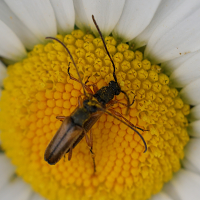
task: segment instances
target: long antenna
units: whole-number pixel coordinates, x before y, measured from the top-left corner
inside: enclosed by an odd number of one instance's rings
[[[115,82],[117,82],[117,78],[115,72],[115,66],[113,61],[106,46],[106,44],[101,32],[98,26],[94,17],[94,15],[92,15],[92,18],[95,25],[98,31],[104,45],[106,51],[110,59],[114,69],[113,74],[113,76],[115,80]]]
[[[97,107],[102,111],[115,118],[126,125],[130,128],[137,133],[142,140],[144,144],[145,149],[143,153],[145,153],[147,150],[147,145],[143,137],[137,130],[127,123],[116,116],[106,110],[100,106]]]
[[[121,91],[125,96],[127,100],[128,104],[127,102],[128,106],[127,107],[126,115],[128,115],[130,107],[130,100],[126,92],[122,90]]]
[[[83,91],[84,91],[84,95],[87,96],[86,93],[82,80],[79,73],[78,69],[72,56],[69,50],[65,45],[65,44],[58,39],[53,37],[47,37],[44,39],[50,39],[55,40],[61,44],[65,49],[68,53],[74,65],[78,75],[79,79],[79,81],[82,85]]]
[[[115,82],[117,82],[117,78],[115,72],[115,65],[112,58],[111,57],[109,52],[106,46],[106,44],[101,32],[94,17],[94,15],[92,15],[92,18],[95,25],[98,31],[104,45],[106,51],[110,59],[113,66],[114,72],[113,70],[113,75]],[[128,104],[127,109],[126,115],[127,114],[128,114],[130,107],[130,101],[128,96],[125,91],[122,91],[121,89],[122,94],[123,92],[125,96],[126,96]]]

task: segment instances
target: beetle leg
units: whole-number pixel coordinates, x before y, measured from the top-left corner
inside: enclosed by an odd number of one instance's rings
[[[63,121],[65,118],[65,116],[56,116],[56,119],[60,119],[58,120]]]
[[[93,92],[90,88],[90,85],[87,85],[83,83],[83,87],[86,89],[89,94],[93,94]],[[68,72],[70,79],[71,79],[79,83],[80,83],[80,81],[72,76],[71,75],[69,71],[70,69],[70,67],[68,67]],[[89,80],[86,80],[86,84],[88,81]]]
[[[117,103],[125,106],[128,107],[128,104],[120,102],[121,101],[116,100],[112,100],[110,101],[109,101],[107,105],[111,104],[112,105],[117,104]],[[135,97],[130,105],[131,106],[134,104],[135,100]]]
[[[91,129],[90,131],[90,146],[92,150],[93,148],[93,135]]]
[[[68,161],[70,161],[72,157],[72,151],[73,147],[70,147],[70,149],[68,155]]]
[[[95,159],[95,155],[93,151],[92,152],[92,147],[90,150],[92,159],[93,159],[94,173],[96,172],[96,166]]]
[[[111,113],[119,117],[120,117],[129,124],[129,125],[142,131],[148,131],[150,130],[145,130],[134,125],[128,120],[124,117],[123,116],[123,115],[116,111],[112,109],[108,109]]]
[[[134,104],[136,95],[135,94],[132,102],[131,104],[128,96],[126,93],[127,92],[122,91],[120,92],[124,93],[125,97],[126,95],[127,100],[127,104],[125,103],[123,103],[117,100],[111,100],[107,105],[111,104],[110,105],[111,106],[109,106],[107,107],[111,107],[112,104],[113,105],[117,103],[125,106],[126,107],[127,107],[126,115],[128,115],[130,108],[133,104]]]
[[[84,85],[83,83],[84,88],[86,89],[89,94],[94,94],[99,90],[96,84],[92,84],[86,85],[89,81],[90,76],[89,76],[86,81]],[[74,80],[75,81],[80,83],[81,82],[77,79],[71,76],[70,71],[69,73],[70,67],[68,67],[68,72],[70,79]],[[93,92],[90,88],[91,85],[93,88]]]
[[[112,104],[110,105],[118,104],[116,103],[123,105],[127,107],[128,105],[117,100],[112,100],[110,101],[109,101],[107,105]]]
[[[64,162],[66,158],[66,154],[64,154]]]
[[[86,81],[85,84],[85,85],[89,87],[92,86],[93,88],[94,93],[93,92],[90,94],[95,94],[99,89],[98,90],[97,83],[93,84],[86,85],[89,81],[90,76],[88,76]]]
[[[93,139],[91,131],[90,132],[90,140],[86,132],[84,130],[85,134],[86,142],[88,146],[89,147],[90,147],[91,156],[93,161],[94,169],[94,174],[96,171],[95,156],[95,155],[92,149],[93,149]]]
[[[90,87],[91,85],[93,87],[94,95],[99,89],[96,84],[98,83],[95,84],[92,84],[86,85]],[[92,92],[92,94],[93,94],[93,93]]]
[[[132,102],[130,105],[131,106],[134,104],[136,95],[135,94]]]
[[[90,145],[91,149],[90,147],[91,156],[93,160],[94,170],[94,174],[96,171],[96,166],[95,159],[95,155],[93,151],[93,137],[91,129],[90,132]]]
[[[90,145],[90,141],[88,136],[86,132],[85,131],[85,136],[86,142],[89,147],[92,147]]]
[[[90,75],[89,77],[88,75],[86,82],[85,80],[85,86],[89,81]]]
[[[66,117],[64,116],[56,116],[56,119],[64,119]]]
[[[78,107],[82,107],[83,105],[83,99],[80,97],[83,95],[79,95],[81,96],[78,96]]]
[[[93,147],[93,139],[92,132],[90,129],[90,139],[87,134],[86,132],[85,134],[86,142],[88,146],[92,149]]]
[[[90,88],[90,85],[86,85],[84,84],[85,89],[86,89],[89,94],[93,94],[93,92]]]

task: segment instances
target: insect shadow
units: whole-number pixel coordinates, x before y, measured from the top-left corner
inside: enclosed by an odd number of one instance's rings
[[[147,150],[147,145],[143,137],[136,129],[144,131],[143,129],[135,126],[129,121],[121,114],[113,109],[112,110],[112,106],[117,103],[121,104],[127,107],[127,114],[130,107],[134,102],[134,99],[131,104],[128,96],[125,91],[121,90],[117,80],[114,63],[109,53],[102,35],[93,15],[92,16],[93,21],[98,31],[104,45],[106,52],[109,57],[113,67],[113,75],[114,81],[110,81],[108,85],[103,87],[99,89],[95,84],[89,85],[83,83],[79,72],[75,62],[68,48],[61,41],[56,38],[52,37],[46,37],[46,39],[50,39],[55,40],[61,44],[65,49],[69,55],[78,75],[78,79],[71,76],[70,71],[70,66],[68,69],[68,73],[70,78],[75,81],[79,82],[82,86],[84,94],[78,97],[78,104],[77,108],[73,111],[71,115],[66,117],[64,116],[57,116],[56,118],[62,121],[62,123],[60,127],[48,145],[45,152],[44,157],[45,161],[52,165],[56,164],[67,152],[68,154],[68,160],[70,160],[72,156],[72,150],[82,139],[85,135],[86,142],[90,149],[93,161],[94,167],[94,172],[96,172],[95,156],[93,150],[93,137],[91,129],[94,124],[96,123],[103,113],[105,113],[115,118],[130,128],[139,135],[142,140],[144,144],[145,148],[144,152],[148,151]],[[113,99],[115,95],[118,95],[123,92],[127,100],[127,104],[118,101]],[[90,138],[86,133],[90,131]],[[90,88],[91,85],[93,88],[93,92]],[[80,97],[84,95],[84,98]]]

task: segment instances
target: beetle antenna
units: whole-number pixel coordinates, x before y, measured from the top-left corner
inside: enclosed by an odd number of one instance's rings
[[[115,82],[117,82],[117,78],[115,72],[115,65],[113,61],[107,48],[106,45],[105,41],[99,28],[94,17],[94,15],[92,15],[92,18],[97,30],[98,30],[98,32],[101,38],[104,45],[104,47],[110,59],[113,66],[114,72],[113,70],[113,75]]]
[[[110,59],[113,66],[114,72],[113,70],[113,75],[115,82],[117,82],[117,78],[115,72],[115,65],[112,58],[111,57],[111,56],[106,46],[106,44],[101,32],[98,25],[97,24],[96,20],[95,19],[93,14],[92,17],[92,18],[97,30],[98,30],[98,32],[101,38],[104,45],[104,47]],[[120,92],[124,93],[127,99],[128,104],[127,109],[126,115],[127,113],[128,115],[128,113],[130,106],[130,101],[128,95],[127,96],[126,92],[122,91]]]
[[[127,100],[127,106],[126,115],[128,115],[130,106],[131,106],[129,97],[128,96],[126,92],[122,90],[121,91],[125,96]]]
[[[69,50],[64,43],[59,40],[59,39],[52,37],[47,37],[44,39],[50,39],[55,40],[61,44],[65,49],[68,53],[74,65],[78,75],[80,83],[81,83],[84,93],[85,96],[87,96],[86,93],[82,80],[79,73],[78,69],[72,56]]]
[[[127,123],[116,116],[109,112],[103,108],[98,106],[98,108],[102,111],[115,118],[126,125],[139,135],[139,136],[142,140],[144,144],[145,149],[143,153],[145,153],[147,150],[147,146],[146,142],[143,137],[137,130]]]

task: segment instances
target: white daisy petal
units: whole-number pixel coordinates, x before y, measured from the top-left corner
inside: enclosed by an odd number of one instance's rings
[[[34,193],[30,198],[29,200],[47,200],[45,198],[41,197],[38,193]]]
[[[0,1],[0,19],[15,33],[22,42],[27,49],[32,49],[34,45],[38,44],[39,42],[39,41],[33,34],[16,16],[11,10],[8,6],[4,1]]]
[[[20,60],[24,57],[26,56],[26,51],[23,45],[19,39],[11,29],[5,24],[0,20],[0,56],[2,56],[8,59],[15,60]]]
[[[199,169],[194,166],[187,158],[184,158],[183,162],[182,160],[182,164],[186,170],[187,169],[189,171],[199,174]]]
[[[7,75],[7,70],[4,64],[0,61],[0,88],[3,84],[3,80]]]
[[[127,0],[124,6],[124,8],[121,16],[119,21],[115,27],[113,33],[114,37],[120,38],[125,42],[132,40],[132,39],[138,35],[147,27],[154,15],[159,5],[160,1],[160,0],[149,1],[143,0]]]
[[[200,79],[198,79],[194,81],[189,84],[180,91],[180,95],[184,100],[185,103],[192,105],[196,105],[200,103],[200,94],[199,89],[200,83]]]
[[[174,200],[168,196],[168,195],[163,192],[159,192],[159,193],[151,197],[151,200]]]
[[[22,0],[18,1],[12,0],[5,0],[5,1],[10,8],[16,15],[32,32],[41,42],[45,42],[45,37],[50,36],[56,36],[57,32],[56,21],[53,9],[49,1],[47,0],[36,0],[32,1],[28,0]]]
[[[199,68],[200,58],[200,51],[197,52],[199,53],[195,53],[195,55],[191,57],[185,62],[177,69],[171,74],[170,79],[170,80],[173,84],[173,86],[178,88],[180,87],[184,87],[191,82],[199,78],[200,78],[200,72]]]
[[[193,107],[190,111],[190,113],[188,117],[190,120],[190,121],[194,121],[195,120],[200,119],[200,104],[198,105]]]
[[[89,23],[86,13],[85,9],[83,7],[83,1],[81,0],[73,0],[74,4],[75,12],[76,16],[75,17],[75,22],[77,26],[78,27],[83,30],[89,29]]]
[[[0,194],[1,198],[5,200],[9,199],[22,200],[28,200],[26,199],[30,198],[32,190],[30,186],[23,181],[22,179],[18,178],[15,179],[15,180],[11,182],[3,188],[0,190]]]
[[[50,0],[54,10],[56,18],[57,24],[58,33],[63,34],[63,35],[69,33],[74,29],[75,19],[75,12],[73,2],[73,0]]]
[[[134,39],[134,40],[136,47],[137,48],[146,45],[149,39],[153,32],[159,24],[175,10],[178,6],[184,2],[185,1],[173,0],[169,0],[165,1],[161,1],[161,2],[151,22],[143,32]]]
[[[191,1],[187,1],[186,3],[181,4],[177,10],[163,21],[159,26],[154,32],[150,38],[145,51],[145,57],[147,56],[151,59],[156,63],[164,62],[171,59],[181,56],[187,53],[196,51],[200,49],[200,26],[197,26],[200,20],[200,3],[199,1],[195,3],[191,3]]]
[[[10,161],[2,152],[0,155],[0,178],[1,176],[0,181],[0,190],[8,183],[11,177],[14,173],[15,169],[13,165],[11,165]]]
[[[200,120],[196,120],[198,121],[191,122],[188,127],[188,131],[190,136],[196,137],[200,137]]]
[[[197,54],[199,55],[200,51],[199,49],[198,51],[197,51],[190,53],[184,55],[168,61],[162,63],[161,66],[165,71],[166,74],[171,75],[173,71],[174,71],[181,66],[184,65],[185,62],[190,59]]]
[[[97,30],[92,20],[92,15],[94,15],[96,21],[103,35],[108,35],[110,34],[117,23],[121,15],[124,6],[125,0],[108,0],[110,1],[104,0],[99,1],[89,0],[83,0],[83,8],[86,12],[86,15],[89,22],[89,24],[85,24],[88,28],[92,28],[93,31],[97,36],[98,34]],[[84,19],[83,19],[84,21],[86,20]]]
[[[195,138],[192,138],[188,143],[185,149],[185,157],[183,161],[183,165],[187,168],[192,169],[190,170],[195,171],[199,173],[200,173],[200,161],[199,157],[200,149],[200,139],[198,138],[199,139]]]
[[[164,188],[165,192],[170,195],[173,199],[178,200],[186,200],[190,199],[195,200],[199,200],[200,198],[200,192],[199,188],[200,182],[200,176],[195,173],[182,169],[177,173],[175,174],[172,180],[168,183],[166,185]]]

